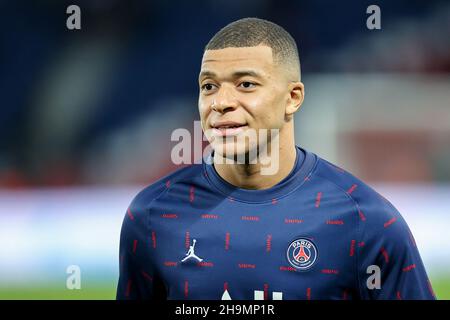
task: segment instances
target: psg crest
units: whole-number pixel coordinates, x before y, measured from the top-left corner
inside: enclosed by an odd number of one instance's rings
[[[318,253],[317,249],[313,242],[305,238],[298,238],[291,242],[287,250],[287,259],[291,266],[295,268],[300,271],[304,271],[309,269],[313,266],[317,259]]]

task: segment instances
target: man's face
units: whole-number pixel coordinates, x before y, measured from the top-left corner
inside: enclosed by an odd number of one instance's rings
[[[242,139],[238,138],[249,134],[249,130],[253,130],[258,134],[261,129],[282,129],[285,123],[286,104],[290,95],[287,78],[282,67],[274,63],[271,48],[266,46],[254,46],[256,47],[229,48],[214,50],[208,50],[204,53],[199,78],[199,110],[203,129],[213,149],[218,153],[228,158],[232,158],[238,155],[247,154],[255,145],[251,146]]]

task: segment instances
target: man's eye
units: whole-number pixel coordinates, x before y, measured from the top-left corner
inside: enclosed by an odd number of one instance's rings
[[[212,90],[215,86],[212,84],[209,83],[205,84],[201,87],[203,91],[208,91]]]
[[[238,86],[240,86],[246,89],[252,88],[256,86],[255,84],[247,81],[243,82]]]

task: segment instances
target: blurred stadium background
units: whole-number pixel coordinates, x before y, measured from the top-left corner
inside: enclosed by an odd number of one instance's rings
[[[296,117],[297,143],[343,167],[371,184],[400,210],[414,234],[438,299],[450,299],[450,41],[450,3],[446,1],[323,1],[235,0],[203,1],[1,1],[0,112],[0,299],[114,299],[118,273],[118,248],[121,223],[129,202],[141,188],[176,168],[170,161],[170,133],[177,128],[193,129],[193,121],[197,119],[197,79],[203,47],[212,35],[225,24],[242,17],[255,16],[272,20],[284,27],[298,40],[307,99]],[[66,30],[66,6],[78,3],[82,13],[82,31]],[[366,7],[375,3],[381,7],[382,30],[369,31],[366,27]],[[66,267],[77,264],[81,270],[81,290],[66,290]]]

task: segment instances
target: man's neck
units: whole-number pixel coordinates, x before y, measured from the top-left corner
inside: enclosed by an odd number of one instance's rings
[[[258,190],[271,188],[287,177],[294,167],[296,159],[296,150],[295,143],[293,142],[283,147],[280,143],[279,154],[279,164],[277,172],[271,175],[263,174],[262,169],[262,163],[250,164],[228,164],[222,159],[222,161],[215,161],[218,159],[214,159],[214,166],[217,172],[224,180],[233,185],[240,188]]]

